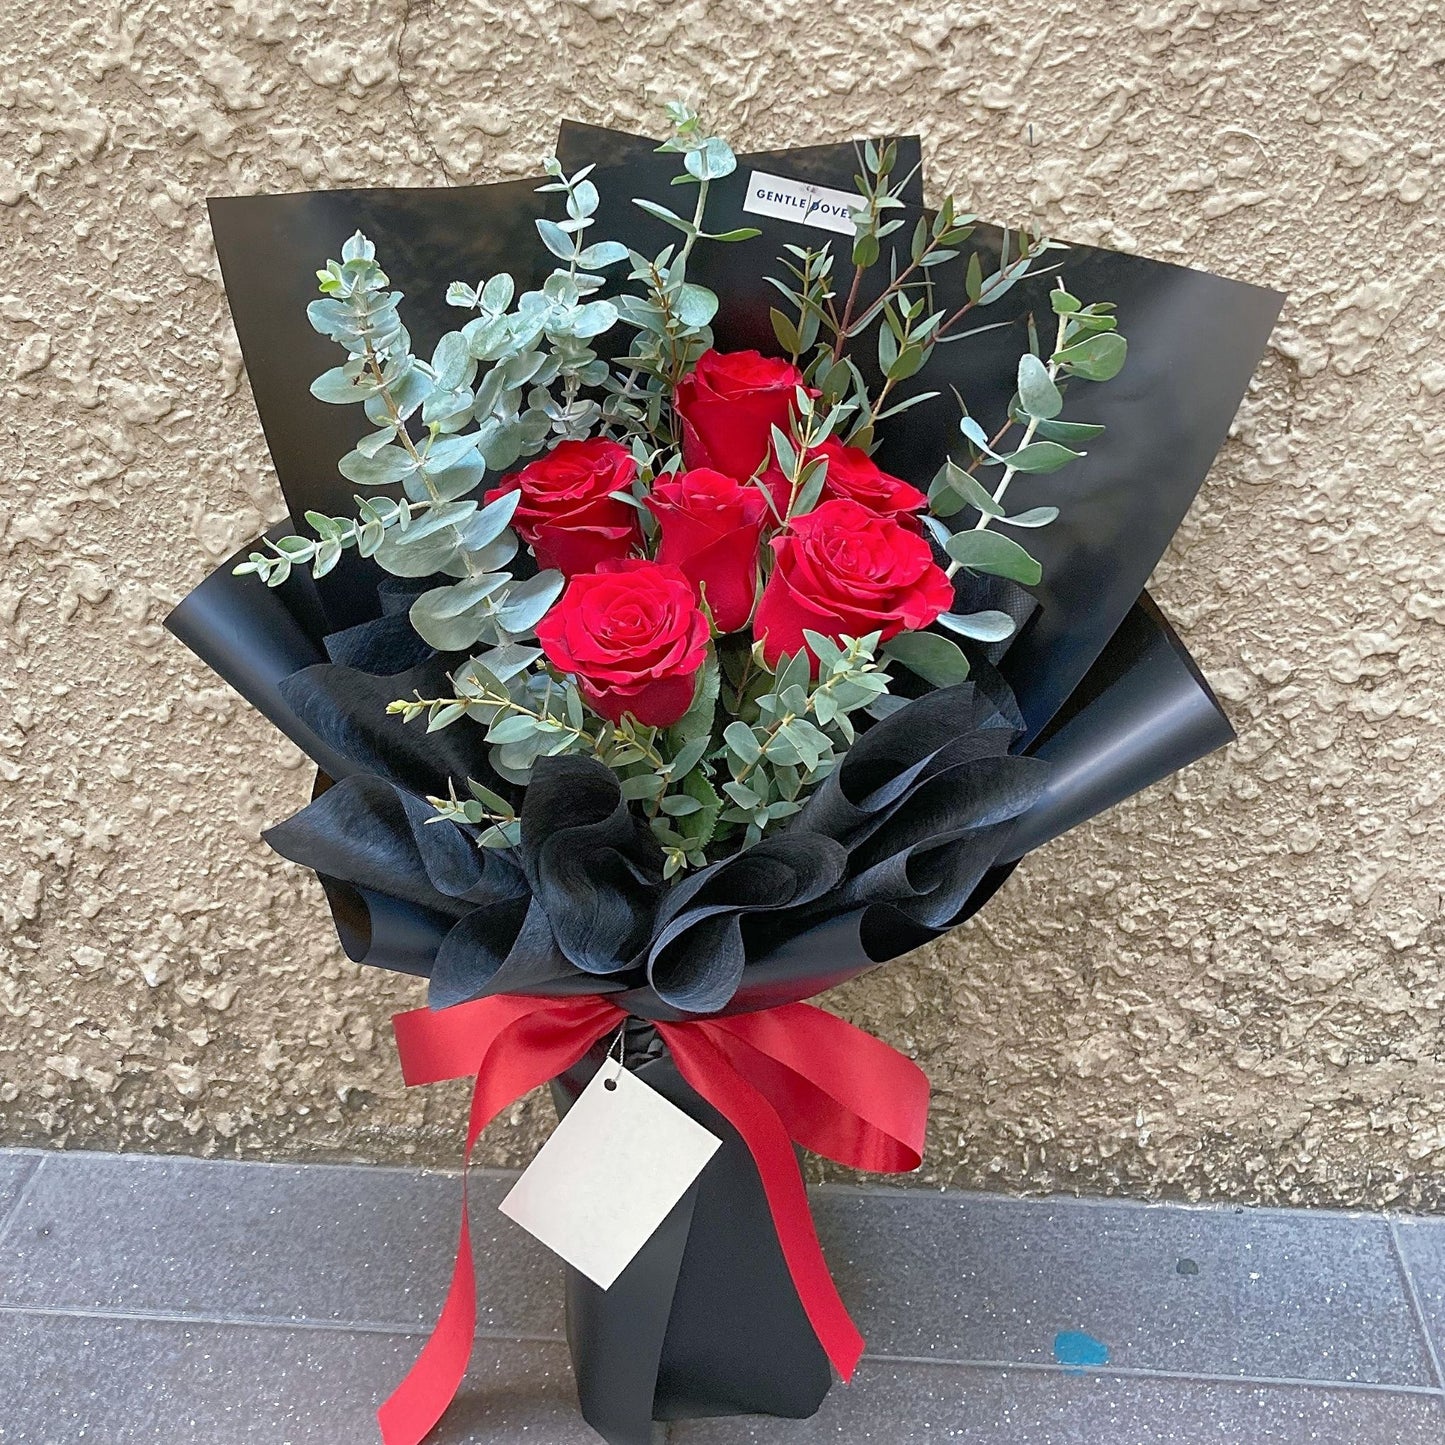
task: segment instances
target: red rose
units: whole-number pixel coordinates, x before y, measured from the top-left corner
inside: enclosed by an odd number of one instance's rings
[[[763,642],[764,658],[771,667],[784,652],[794,656],[804,646],[803,629],[816,631],[834,640],[880,632],[883,642],[902,632],[923,629],[954,604],[953,583],[935,562],[926,539],[891,518],[880,516],[849,499],[827,502],[793,522],[771,542],[777,560],[760,602],[754,624],[754,632]]]
[[[600,438],[561,441],[551,451],[503,479],[499,486],[485,493],[488,503],[517,489],[522,495],[511,525],[532,549],[541,568],[556,568],[568,576],[595,569],[602,560],[623,557],[642,541],[637,509],[612,497],[610,493],[629,489],[638,472],[630,453],[618,443]]]
[[[800,371],[786,360],[766,358],[756,351],[723,353],[711,349],[700,357],[693,371],[683,378],[675,388],[673,404],[681,423],[684,464],[689,468],[712,468],[743,483],[756,474],[771,453],[771,427],[775,426],[788,433],[796,400],[795,391],[805,381]]]
[[[912,520],[910,515],[927,507],[927,496],[905,481],[881,470],[863,449],[844,445],[835,438],[829,437],[808,455],[827,457],[828,465],[821,501],[848,499],[867,507],[870,511],[906,522]]]
[[[888,516],[916,528],[918,524],[911,515],[927,506],[927,496],[906,482],[881,470],[862,448],[846,446],[832,436],[807,453],[808,458],[825,457],[828,463],[826,479],[818,502],[841,499],[852,499],[877,514]],[[780,513],[785,513],[790,499],[790,483],[774,462],[764,473],[762,479],[771,492]]]
[[[677,722],[689,707],[708,650],[709,628],[690,583],[680,569],[639,558],[605,560],[596,571],[573,576],[562,596],[537,626],[537,638],[549,662],[577,678],[583,697],[597,713],[615,723],[628,713],[645,726],[665,727]]]
[[[661,529],[657,561],[678,567],[703,594],[718,632],[735,632],[746,625],[754,607],[759,562],[758,552],[762,528],[769,513],[767,500],[756,486],[743,484],[714,470],[701,467],[655,483],[645,503],[657,518]]]

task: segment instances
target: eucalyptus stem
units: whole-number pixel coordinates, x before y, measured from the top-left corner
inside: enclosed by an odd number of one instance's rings
[[[851,330],[852,315],[860,288],[863,275],[866,268],[856,264],[853,279],[836,332],[831,358],[834,363],[840,360]]]
[[[1061,314],[1058,319],[1054,354],[1046,365],[1050,382],[1056,382],[1061,365],[1055,358],[1064,345],[1068,316]],[[1006,465],[993,495],[993,501],[1000,505],[1018,469]],[[1017,450],[1021,451],[1032,443],[1040,418],[1031,415],[1024,431]],[[988,513],[980,511],[980,515],[972,530],[981,531],[988,528],[992,518]],[[946,570],[946,575],[951,578],[956,574],[962,564],[954,558]],[[1007,423],[989,444],[991,449],[1007,427]]]
[[[739,784],[744,783],[765,757],[769,746],[783,729],[797,720],[799,715],[790,712],[785,714],[769,728],[763,738],[759,740],[760,753],[745,765],[735,779]],[[829,677],[819,683],[808,695],[802,716],[815,712],[817,699],[831,692],[835,685],[845,680],[846,674],[839,673]],[[874,666],[868,665],[863,671],[875,671]]]
[[[1006,283],[1011,283],[1017,274],[1027,273],[1037,251],[1031,250],[1018,257],[1012,265],[997,272],[983,283],[978,296],[968,300],[936,328],[933,339],[935,343],[949,330],[976,307],[989,304],[989,295]]]
[[[416,466],[417,472],[427,490],[431,503],[438,503],[442,500],[426,473],[422,454],[418,451],[407,430],[399,409],[384,378],[384,373],[374,346],[369,337],[365,341],[366,350],[365,355],[367,365],[377,384],[379,395],[395,428],[395,435]]]
[[[398,699],[387,705],[388,714],[401,714],[406,722],[423,712],[450,707],[459,707],[464,711],[485,707],[527,716],[567,734],[572,739],[589,747],[595,756],[601,757],[603,749],[602,740],[582,728],[560,724],[546,713],[528,707],[506,694],[486,689],[474,696],[454,696],[447,698],[423,698],[418,691],[411,699]]]

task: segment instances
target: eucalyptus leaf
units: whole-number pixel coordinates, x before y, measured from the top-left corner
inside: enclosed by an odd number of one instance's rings
[[[927,632],[904,632],[883,646],[884,656],[902,664],[935,687],[947,687],[964,681],[969,673],[968,659],[956,643],[935,633]]]
[[[1057,470],[1084,454],[1052,441],[1031,442],[1015,452],[1004,455],[1003,459],[1010,468],[1017,472],[1032,473],[1049,473]]]
[[[939,624],[951,631],[975,641],[993,643],[1006,640],[1013,635],[1015,628],[1014,620],[1008,613],[995,610],[983,610],[968,614],[950,613],[941,614],[937,620]]]
[[[628,254],[627,246],[613,240],[594,243],[582,249],[578,255],[578,263],[587,270],[601,269],[626,259]]]
[[[545,218],[538,218],[535,224],[543,243],[550,252],[561,260],[570,262],[578,252],[574,238],[565,231],[557,223]]]
[[[510,643],[486,650],[481,659],[487,670],[496,681],[504,684],[525,671],[542,656],[540,649],[522,644]]]
[[[522,713],[508,713],[492,723],[487,732],[487,742],[499,745],[532,740],[539,731],[537,719]]]
[[[405,533],[407,545],[414,546],[424,539],[449,527],[455,527],[464,522],[476,512],[478,505],[474,499],[437,505],[421,512],[409,522]]]
[[[1023,411],[1030,416],[1046,420],[1057,416],[1063,405],[1062,396],[1043,362],[1037,356],[1027,353],[1020,357],[1018,368],[1018,394]]]
[[[685,283],[679,288],[675,301],[676,313],[684,325],[695,328],[707,326],[712,320],[718,309],[719,301],[715,293],[705,287],[691,283]]]
[[[1055,420],[1038,422],[1035,429],[1036,436],[1068,445],[1088,441],[1100,436],[1105,430],[1103,425]]]
[[[1039,528],[1051,524],[1059,516],[1059,507],[1043,506],[1010,516],[1001,516],[997,519],[999,524],[1023,528]]]
[[[1115,332],[1107,332],[1088,337],[1056,353],[1056,361],[1075,375],[1090,381],[1107,381],[1118,374],[1126,361],[1127,345],[1124,337]]]
[[[1002,506],[995,501],[992,496],[970,473],[950,462],[940,473],[943,486],[962,498],[965,504],[970,505],[989,517],[1001,517],[1004,513]]]
[[[431,363],[437,388],[444,391],[452,391],[464,385],[475,371],[475,361],[470,355],[465,338],[458,332],[450,332],[443,335],[436,345]]]
[[[458,556],[459,546],[455,531],[448,529],[413,544],[408,541],[407,534],[394,529],[387,532],[375,554],[376,562],[392,575],[403,577],[427,577],[446,570]]]
[[[723,739],[730,751],[746,765],[755,763],[762,755],[761,747],[751,728],[745,723],[739,720],[731,723],[724,730]]]
[[[348,404],[363,401],[376,395],[380,385],[369,375],[355,373],[351,367],[338,366],[327,371],[313,381],[310,387],[311,394],[320,401],[332,404]]]
[[[433,589],[419,595],[409,610],[410,623],[425,642],[441,651],[458,651],[474,645],[486,630],[491,613],[487,599],[510,580],[506,574],[500,573]]]
[[[509,589],[504,603],[499,607],[496,617],[498,624],[508,632],[515,635],[526,635],[531,633],[561,593],[565,580],[559,571],[545,570]]]
[[[1021,547],[1010,539],[988,530],[973,529],[956,535],[946,544],[946,550],[953,559],[973,571],[1008,577],[1026,586],[1036,585],[1042,577],[1041,565]]]
[[[643,198],[634,198],[633,203],[647,213],[690,236],[696,233],[696,228],[691,221],[685,220],[664,206]]]

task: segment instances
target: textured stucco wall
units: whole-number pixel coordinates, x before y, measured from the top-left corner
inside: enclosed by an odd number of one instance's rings
[[[318,890],[259,844],[258,829],[304,802],[310,779],[300,757],[160,631],[160,617],[214,563],[281,511],[213,261],[202,202],[207,193],[494,178],[531,171],[561,114],[651,129],[661,98],[688,94],[746,146],[920,127],[936,191],[947,177],[987,216],[1042,216],[1057,234],[1172,258],[1287,289],[1292,298],[1232,438],[1154,586],[1228,702],[1241,742],[1035,856],[984,917],[945,945],[853,985],[830,1002],[922,1059],[937,1087],[928,1180],[994,1187],[1179,1192],[1240,1199],[1445,1205],[1443,626],[1445,622],[1445,300],[1441,215],[1445,33],[1440,6],[1415,0],[1121,4],[1020,0],[1007,7],[918,0],[628,0],[317,3],[313,0],[4,0],[0,71],[0,346],[6,371],[0,562],[0,1139],[57,1145],[455,1161],[460,1094],[403,1097],[385,1018],[419,997],[416,984],[360,972],[338,955]],[[533,1102],[494,1132],[493,1159],[524,1154],[551,1110]]]

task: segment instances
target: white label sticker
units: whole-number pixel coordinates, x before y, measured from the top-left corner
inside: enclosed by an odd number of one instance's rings
[[[785,219],[850,236],[856,234],[852,212],[864,202],[858,194],[802,182],[755,170],[750,174],[744,212]]]
[[[635,1075],[609,1057],[498,1207],[602,1289],[608,1289],[668,1216],[718,1148],[720,1140]]]

